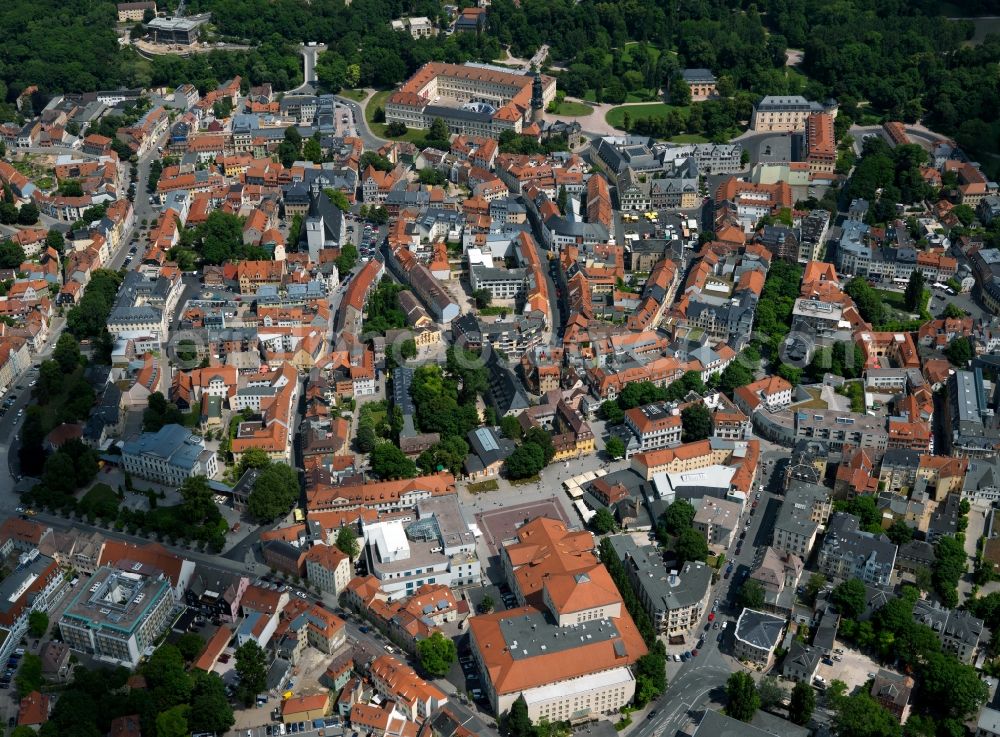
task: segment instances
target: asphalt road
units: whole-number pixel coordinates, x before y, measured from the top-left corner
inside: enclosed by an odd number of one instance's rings
[[[117,270],[123,268],[130,248],[134,242],[137,246],[137,252],[127,268],[140,261],[147,249],[147,243],[145,235],[148,231],[143,229],[143,219],[147,224],[147,228],[152,226],[160,214],[159,210],[148,201],[150,196],[146,189],[148,181],[151,163],[155,158],[159,158],[160,154],[154,148],[139,158],[137,165],[136,194],[133,202],[134,218],[134,224],[133,231],[123,241],[120,248],[113,254],[106,268]],[[165,144],[168,137],[165,133],[158,143],[158,146]]]
[[[705,642],[698,655],[680,666],[678,670],[673,671],[674,664],[668,665],[668,689],[662,698],[650,707],[657,712],[653,717],[637,715],[640,720],[628,734],[644,737],[671,737],[695,722],[696,714],[712,703],[721,704],[724,699],[725,682],[734,670],[735,662],[727,654],[730,648],[731,632],[740,611],[727,604],[736,598],[741,584],[750,571],[759,548],[770,543],[774,523],[781,501],[777,495],[763,491],[756,509],[749,507],[743,516],[743,524],[750,523],[740,555],[736,554],[736,539],[726,554],[726,559],[734,563],[732,574],[727,578],[721,578],[712,591],[711,598],[720,601],[716,616],[718,620],[731,622],[722,643],[717,642],[720,630],[709,629],[705,634]],[[704,633],[708,615],[707,611],[684,649],[689,650],[695,646],[699,631]],[[677,648],[669,647],[667,652],[675,652]]]
[[[374,135],[368,126],[364,114],[364,109],[360,104],[349,98],[335,95],[336,100],[343,106],[350,108],[354,117],[358,136],[362,139],[365,150],[371,149],[376,151],[387,141]]]
[[[314,46],[304,46],[300,47],[300,53],[303,58],[304,69],[303,84],[293,90],[289,90],[289,94],[300,93],[312,93],[316,83],[315,70],[317,62],[318,54],[326,50],[326,46],[321,44]]]

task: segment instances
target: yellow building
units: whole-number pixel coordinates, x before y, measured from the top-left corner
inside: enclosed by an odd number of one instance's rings
[[[282,703],[282,718],[285,723],[293,723],[303,721],[310,721],[324,717],[329,713],[330,707],[329,693],[323,693],[289,698]]]

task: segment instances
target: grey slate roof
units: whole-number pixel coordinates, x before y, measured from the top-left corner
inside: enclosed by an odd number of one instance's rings
[[[785,619],[763,612],[747,608],[744,608],[737,622],[735,636],[739,639],[759,649],[766,650],[774,649],[779,642],[785,626]]]

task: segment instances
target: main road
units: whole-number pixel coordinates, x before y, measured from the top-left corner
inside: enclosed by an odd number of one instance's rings
[[[699,634],[704,634],[705,641],[697,656],[680,665],[670,678],[666,692],[647,714],[646,718],[636,723],[628,733],[632,737],[671,737],[684,730],[695,721],[695,715],[713,703],[721,703],[724,699],[725,684],[731,673],[741,668],[737,660],[719,650],[731,647],[732,634],[739,608],[733,605],[743,581],[753,567],[756,555],[771,541],[774,521],[782,500],[776,495],[763,490],[760,500],[752,499],[743,515],[740,528],[746,535],[740,554],[736,554],[736,542],[726,551],[726,559],[734,564],[731,577],[721,579],[709,596],[718,602],[716,620],[729,623],[726,630],[704,629],[708,625],[706,613],[684,649],[691,650]],[[668,666],[668,676],[674,666],[671,662]],[[755,508],[751,506],[753,500],[759,505]],[[676,651],[676,647],[668,647],[668,651]]]

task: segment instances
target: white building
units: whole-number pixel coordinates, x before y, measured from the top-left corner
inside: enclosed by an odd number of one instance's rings
[[[173,486],[181,486],[187,478],[200,475],[212,478],[218,471],[216,453],[206,449],[203,438],[190,432],[181,425],[172,424],[165,426],[155,433],[144,433],[136,440],[125,443],[122,449],[121,467],[124,471],[141,478]]]
[[[73,649],[100,659],[135,667],[150,650],[160,635],[170,625],[174,606],[170,581],[162,571],[150,576],[103,566],[93,576],[88,587],[82,584],[59,620],[60,632],[65,642]]]
[[[367,542],[364,551],[369,570],[380,582],[381,589],[393,597],[408,596],[424,584],[441,584],[451,587],[457,587],[478,584],[481,580],[481,567],[476,551],[475,536],[464,519],[456,495],[450,494],[423,500],[417,503],[417,519],[411,522],[392,520],[364,525],[363,533]]]
[[[40,554],[35,547],[19,554],[17,567],[0,582],[0,658],[5,660],[18,645],[22,636],[26,633],[30,614],[34,611],[47,612],[56,599],[56,593],[60,588],[64,579],[63,571],[52,558]],[[12,552],[5,549],[5,554]]]

